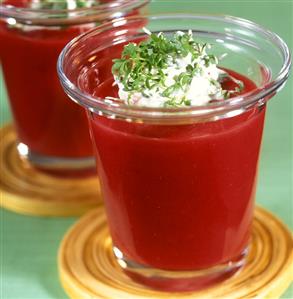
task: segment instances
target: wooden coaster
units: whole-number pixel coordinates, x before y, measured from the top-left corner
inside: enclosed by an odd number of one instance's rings
[[[74,299],[87,298],[135,299],[144,298],[233,298],[278,298],[286,290],[293,278],[293,242],[291,234],[281,221],[265,210],[258,207],[255,212],[252,241],[246,265],[240,273],[222,283],[202,291],[181,293],[170,293],[151,290],[130,280],[121,270],[115,261],[111,248],[111,241],[108,230],[105,215],[102,207],[90,212],[81,218],[70,230],[64,238],[59,250],[59,272],[62,285],[69,296]]]
[[[97,177],[82,179],[62,179],[47,175],[32,167],[20,159],[16,149],[16,134],[12,125],[8,125],[0,129],[0,159],[1,169],[0,178],[1,206],[9,210],[22,214],[41,216],[73,216],[80,215],[102,203],[99,182]]]

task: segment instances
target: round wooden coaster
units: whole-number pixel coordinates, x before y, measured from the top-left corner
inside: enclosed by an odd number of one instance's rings
[[[270,213],[261,208],[257,208],[255,212],[252,241],[246,265],[239,274],[215,286],[202,291],[181,293],[171,293],[155,291],[133,282],[124,274],[116,263],[111,248],[111,241],[108,230],[105,215],[102,207],[90,212],[80,219],[70,230],[64,238],[59,250],[59,273],[62,284],[70,298],[78,299],[95,298],[127,299],[152,298],[257,298],[278,298],[286,290],[293,278],[293,242],[291,234],[281,221]]]
[[[0,178],[1,206],[12,211],[22,214],[41,216],[73,216],[80,215],[102,203],[99,182],[97,177],[82,179],[62,179],[47,175],[32,167],[20,159],[16,149],[16,135],[12,125],[8,125],[0,129],[0,159],[1,169]]]

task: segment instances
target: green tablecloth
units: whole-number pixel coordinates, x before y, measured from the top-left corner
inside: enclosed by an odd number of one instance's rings
[[[76,218],[43,218],[22,216],[1,209],[1,299],[26,299],[67,298],[58,280],[56,257],[58,246],[65,232],[74,222]],[[292,119],[293,77],[291,76],[287,85],[268,105],[260,168],[259,180],[257,194],[257,203],[272,211],[278,216],[289,226],[293,229],[293,212],[292,175],[293,171],[292,158],[293,151],[292,146],[293,129]],[[222,1],[212,0],[200,1],[161,1],[152,1],[151,12],[174,11],[204,13],[224,13],[250,19],[265,26],[279,34],[288,44],[292,49],[293,25],[293,0],[265,1],[234,1],[230,0]],[[3,83],[0,77],[1,125],[11,119]],[[293,286],[281,298],[293,298]]]

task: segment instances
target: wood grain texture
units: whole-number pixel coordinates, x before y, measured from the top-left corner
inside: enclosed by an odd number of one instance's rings
[[[196,292],[180,293],[170,293],[151,290],[132,281],[121,271],[114,259],[111,248],[111,242],[104,212],[102,207],[90,212],[84,216],[72,227],[64,238],[59,250],[59,274],[63,286],[70,298],[79,299],[109,298],[113,299],[174,298],[234,298],[279,298],[293,280],[293,242],[291,233],[280,220],[262,208],[256,208],[253,229],[252,240],[246,264],[241,272],[226,281],[208,289]]]
[[[9,125],[0,129],[0,163],[1,167],[0,178],[1,206],[14,212],[22,214],[41,216],[73,216],[80,215],[102,203],[99,181],[97,177],[81,179],[63,179],[47,175],[30,166],[26,162],[21,160],[16,149],[16,135],[13,126]]]

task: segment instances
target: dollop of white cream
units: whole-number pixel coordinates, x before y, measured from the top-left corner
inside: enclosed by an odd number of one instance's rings
[[[205,105],[213,99],[218,99],[222,98],[222,89],[220,83],[218,82],[220,74],[224,72],[217,67],[217,63],[210,63],[207,67],[204,61],[207,52],[203,51],[202,55],[194,59],[190,53],[185,57],[180,57],[176,59],[169,59],[168,67],[161,70],[164,72],[165,76],[164,86],[158,86],[153,89],[147,89],[142,92],[131,92],[125,91],[122,83],[115,77],[115,82],[118,86],[118,90],[119,98],[130,104],[134,105],[150,107],[164,107],[166,102],[172,98],[177,98],[179,103],[183,97],[189,101],[191,106],[196,106]],[[198,72],[193,77],[190,85],[183,89],[180,88],[171,93],[169,97],[163,96],[163,91],[174,84],[176,79],[181,73],[186,72],[187,65],[194,65],[196,62],[198,66]]]

